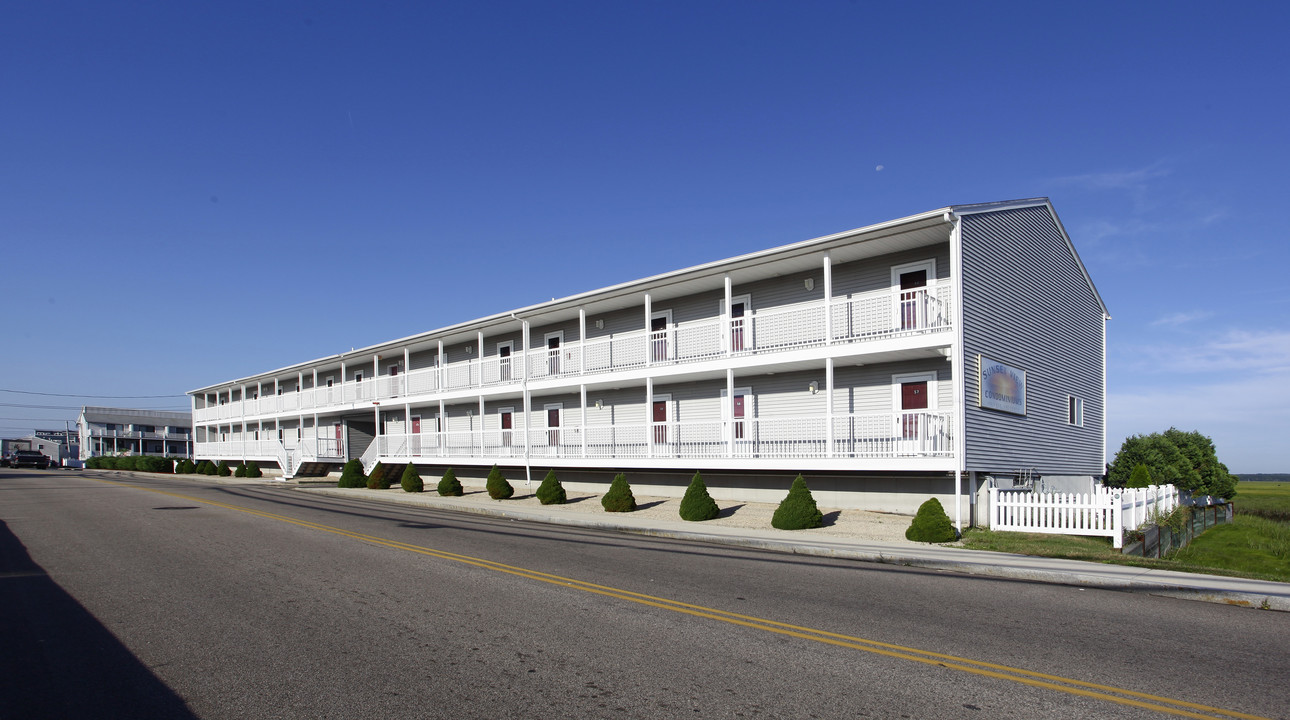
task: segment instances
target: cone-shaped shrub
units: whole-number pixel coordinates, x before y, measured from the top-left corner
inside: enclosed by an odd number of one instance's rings
[[[536,495],[542,505],[563,504],[567,501],[567,494],[557,477],[553,469],[550,469],[537,490]]]
[[[682,500],[679,513],[682,519],[689,521],[703,521],[716,518],[720,512],[716,503],[709,494],[700,473],[696,472]]]
[[[203,475],[214,476],[218,474],[217,465],[214,463],[207,460],[206,465],[203,471]]]
[[[957,536],[950,519],[937,499],[931,498],[920,506],[913,521],[905,534],[906,538],[911,541],[933,543],[941,543],[954,541]]]
[[[355,458],[347,462],[344,467],[340,478],[338,482],[338,487],[343,488],[366,488],[366,476],[363,471],[361,460]]]
[[[194,469],[194,474],[205,474],[208,461],[204,460],[196,462]]]
[[[490,471],[486,483],[486,488],[491,498],[497,500],[507,499],[513,496],[514,492],[513,488],[503,475],[497,465],[494,465]]]
[[[235,466],[233,473],[234,477],[242,478],[246,477],[246,468],[244,464],[240,463]]]
[[[773,515],[771,523],[773,528],[785,530],[796,530],[822,527],[823,517],[803,477],[800,473],[794,480],[787,496],[781,502]]]
[[[226,460],[221,460],[217,467],[217,475],[223,477],[228,477],[232,475],[231,468]]]
[[[400,478],[400,485],[405,492],[414,493],[419,493],[424,491],[424,483],[413,463],[409,462],[405,467]]]
[[[246,464],[245,470],[246,470],[246,478],[261,478],[263,474],[256,462],[251,461]]]
[[[636,503],[625,474],[619,473],[613,480],[608,490],[601,500],[603,508],[609,512],[630,512],[636,510]]]
[[[178,462],[175,471],[176,474],[190,474],[194,472],[192,460],[185,458]]]
[[[462,496],[464,493],[463,487],[456,477],[453,469],[448,467],[437,486],[437,491],[440,496]]]
[[[366,485],[367,489],[389,489],[393,478],[387,477],[387,470],[383,464],[378,461],[367,478]]]
[[[1138,464],[1133,470],[1127,483],[1127,488],[1144,488],[1152,485],[1152,480],[1149,468],[1146,464]]]

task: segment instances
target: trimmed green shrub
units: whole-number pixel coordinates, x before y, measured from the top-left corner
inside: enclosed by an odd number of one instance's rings
[[[263,477],[263,473],[255,461],[249,461],[246,465],[245,469],[247,478],[259,478]]]
[[[512,497],[514,493],[514,489],[506,479],[497,465],[494,465],[490,471],[486,483],[486,488],[490,497],[496,500],[502,500]]]
[[[719,514],[719,508],[708,492],[700,473],[696,472],[681,502],[679,513],[681,518],[688,521],[704,521],[716,518]]]
[[[228,477],[232,475],[231,468],[226,460],[221,460],[217,467],[217,474],[221,477]]]
[[[440,496],[461,496],[465,493],[461,484],[456,477],[453,468],[448,468],[443,475],[437,486],[437,491]]]
[[[245,478],[246,476],[246,467],[243,463],[238,463],[234,468],[233,475],[234,477]]]
[[[803,477],[800,473],[793,482],[788,494],[780,503],[773,515],[771,523],[773,528],[785,530],[796,530],[822,527],[823,517]]]
[[[367,489],[389,489],[391,485],[392,479],[387,476],[387,470],[383,464],[378,461],[367,478],[366,485]]]
[[[188,474],[194,474],[196,471],[196,466],[191,459],[185,458],[180,463],[176,470],[177,473]]]
[[[542,505],[559,504],[564,504],[567,500],[567,495],[565,490],[559,481],[553,469],[550,469],[537,490],[536,495]]]
[[[338,483],[338,488],[365,488],[367,478],[363,471],[361,460],[355,458],[347,462],[344,467]]]
[[[400,483],[403,490],[410,493],[419,493],[424,491],[424,483],[413,463],[409,462],[406,466],[401,476]]]
[[[209,476],[214,476],[218,474],[217,465],[207,459],[206,464],[202,474]]]
[[[905,534],[906,538],[912,541],[930,543],[942,543],[954,541],[957,535],[951,521],[942,506],[936,498],[931,498],[920,506],[913,521]]]
[[[1139,464],[1134,467],[1127,484],[1127,488],[1144,488],[1153,484],[1149,467],[1145,464]]]
[[[613,480],[608,490],[601,500],[602,505],[607,512],[630,512],[636,510],[636,503],[625,474],[619,473]]]

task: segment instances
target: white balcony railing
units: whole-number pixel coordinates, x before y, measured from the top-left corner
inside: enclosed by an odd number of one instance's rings
[[[884,459],[953,457],[952,411],[913,411],[897,413],[838,415],[831,420],[816,416],[689,422],[669,422],[507,430],[481,430],[377,436],[362,457],[368,467],[377,460],[394,461],[480,460],[486,462],[551,458],[597,461],[610,460],[752,458],[775,459]],[[335,462],[345,459],[339,441],[332,438],[305,438],[289,449],[276,440],[205,442],[196,443],[195,456],[207,459],[288,456],[302,462],[321,460]]]
[[[953,321],[949,282],[911,290],[887,289],[833,299],[830,303],[814,302],[765,310],[727,321],[720,317],[684,324],[661,331],[642,330],[565,344],[558,348],[539,348],[504,358],[495,356],[455,362],[393,376],[385,376],[231,402],[194,410],[194,422],[238,421],[246,417],[307,411],[410,397],[422,398],[442,390],[477,389],[520,382],[526,376],[530,381],[705,361],[725,356],[768,354],[827,344],[854,343],[951,330]]]

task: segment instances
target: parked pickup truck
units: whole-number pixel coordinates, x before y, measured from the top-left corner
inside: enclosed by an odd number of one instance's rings
[[[51,463],[50,458],[37,451],[20,450],[15,453],[11,459],[10,463],[11,467],[17,468],[22,467],[29,467],[43,469],[48,469]]]

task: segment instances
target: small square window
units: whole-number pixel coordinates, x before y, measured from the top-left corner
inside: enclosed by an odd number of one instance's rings
[[[1082,398],[1072,396],[1068,396],[1068,424],[1073,426],[1084,427],[1084,419],[1083,402]]]

